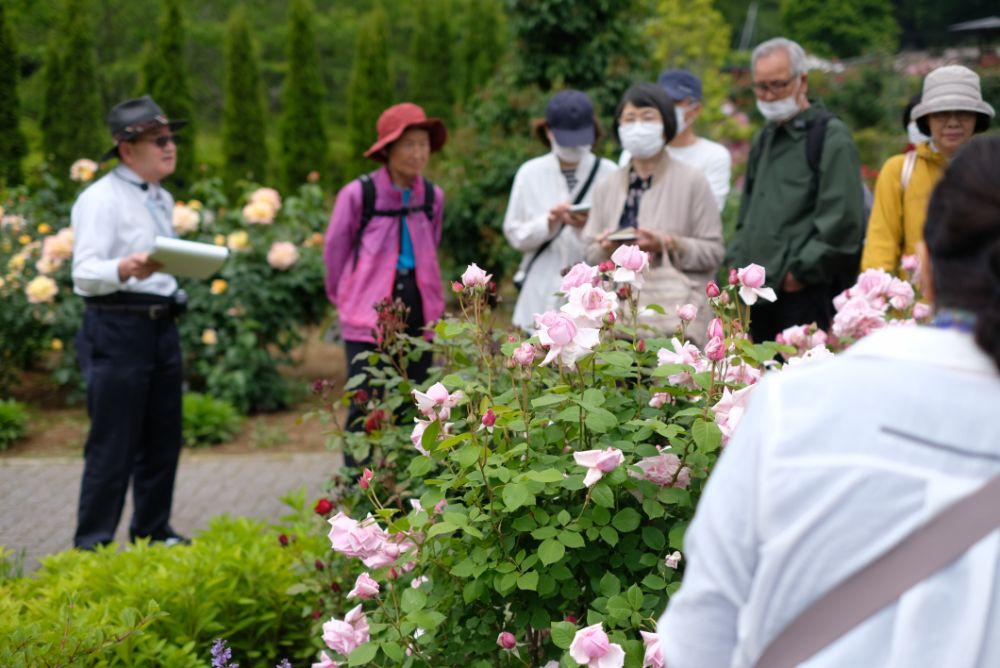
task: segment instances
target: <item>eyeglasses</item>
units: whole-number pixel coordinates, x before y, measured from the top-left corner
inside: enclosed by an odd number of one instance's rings
[[[797,77],[792,77],[786,80],[782,80],[755,82],[752,87],[756,93],[762,95],[767,93],[776,94],[780,93],[788,87]]]
[[[168,144],[173,143],[176,147],[178,140],[177,136],[169,134],[167,135],[161,135],[153,138],[138,140],[140,139],[134,140],[135,143],[142,142],[154,143],[158,147],[162,149],[166,147]]]

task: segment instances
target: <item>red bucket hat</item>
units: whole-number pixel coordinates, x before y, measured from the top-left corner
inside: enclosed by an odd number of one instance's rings
[[[395,141],[407,130],[411,128],[419,128],[426,129],[430,134],[431,152],[438,152],[447,141],[447,131],[442,121],[436,118],[428,118],[421,107],[412,103],[401,103],[388,108],[380,116],[376,124],[378,139],[363,155],[379,162],[385,162],[385,157],[382,150]]]

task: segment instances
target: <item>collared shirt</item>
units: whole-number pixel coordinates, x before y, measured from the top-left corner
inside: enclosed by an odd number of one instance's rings
[[[631,167],[629,170],[629,186],[624,207],[619,222],[619,228],[638,227],[638,221],[639,211],[642,195],[650,188],[652,181],[652,174],[644,178],[640,177]]]
[[[133,253],[153,250],[156,236],[175,237],[172,225],[173,198],[167,191],[155,184],[145,184],[139,176],[124,164],[120,164],[110,172],[86,189],[74,203],[71,214],[71,223],[74,233],[74,246],[72,275],[75,293],[84,296],[98,296],[120,291],[169,296],[177,290],[177,281],[169,274],[158,272],[143,280],[131,277],[122,283],[118,274],[119,260]]]
[[[412,238],[411,238],[407,222],[407,216],[403,215],[400,219],[400,253],[397,262],[397,269],[411,270],[416,268],[416,261],[414,253]],[[401,193],[402,201],[402,208],[408,208],[412,192],[410,188],[403,189],[392,186]]]
[[[806,149],[808,130],[822,108],[816,103],[783,124],[768,122],[755,139],[751,152],[735,230],[727,250],[726,265],[740,267],[754,262],[765,267],[768,287],[780,289],[784,276],[789,272],[806,285],[830,285],[839,271],[847,270],[861,248],[863,223],[863,195],[858,154],[849,130],[840,119],[832,118],[827,124],[822,153],[816,174],[810,167]]]
[[[870,334],[836,359],[805,366],[794,366],[767,376],[751,395],[749,408],[711,477],[683,543],[687,564],[681,589],[673,596],[658,628],[665,663],[672,668],[750,667],[779,632],[811,603],[887,551],[945,507],[1000,473],[1000,425],[995,415],[1000,402],[1000,373],[967,332],[929,327],[899,327]],[[993,531],[952,564],[913,587],[899,599],[802,664],[809,668],[946,666],[950,668],[988,668],[1000,663],[1000,532]]]

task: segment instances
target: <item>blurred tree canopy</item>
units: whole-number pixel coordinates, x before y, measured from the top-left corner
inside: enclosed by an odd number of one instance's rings
[[[824,57],[848,58],[872,51],[894,52],[898,43],[899,26],[894,17],[891,0],[839,0],[833,3],[826,0],[782,0],[781,7],[782,20],[788,36],[796,40],[806,49]]]

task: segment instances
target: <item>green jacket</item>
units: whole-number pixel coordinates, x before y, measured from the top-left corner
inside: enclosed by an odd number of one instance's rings
[[[851,273],[855,276],[863,235],[863,208],[859,158],[849,130],[838,118],[828,121],[818,173],[810,168],[806,153],[807,129],[821,107],[813,102],[809,108],[784,124],[768,122],[755,138],[749,159],[736,228],[725,258],[729,266],[741,267],[753,262],[763,266],[767,273],[766,286],[778,289],[788,271],[806,285],[832,285],[838,274]]]

